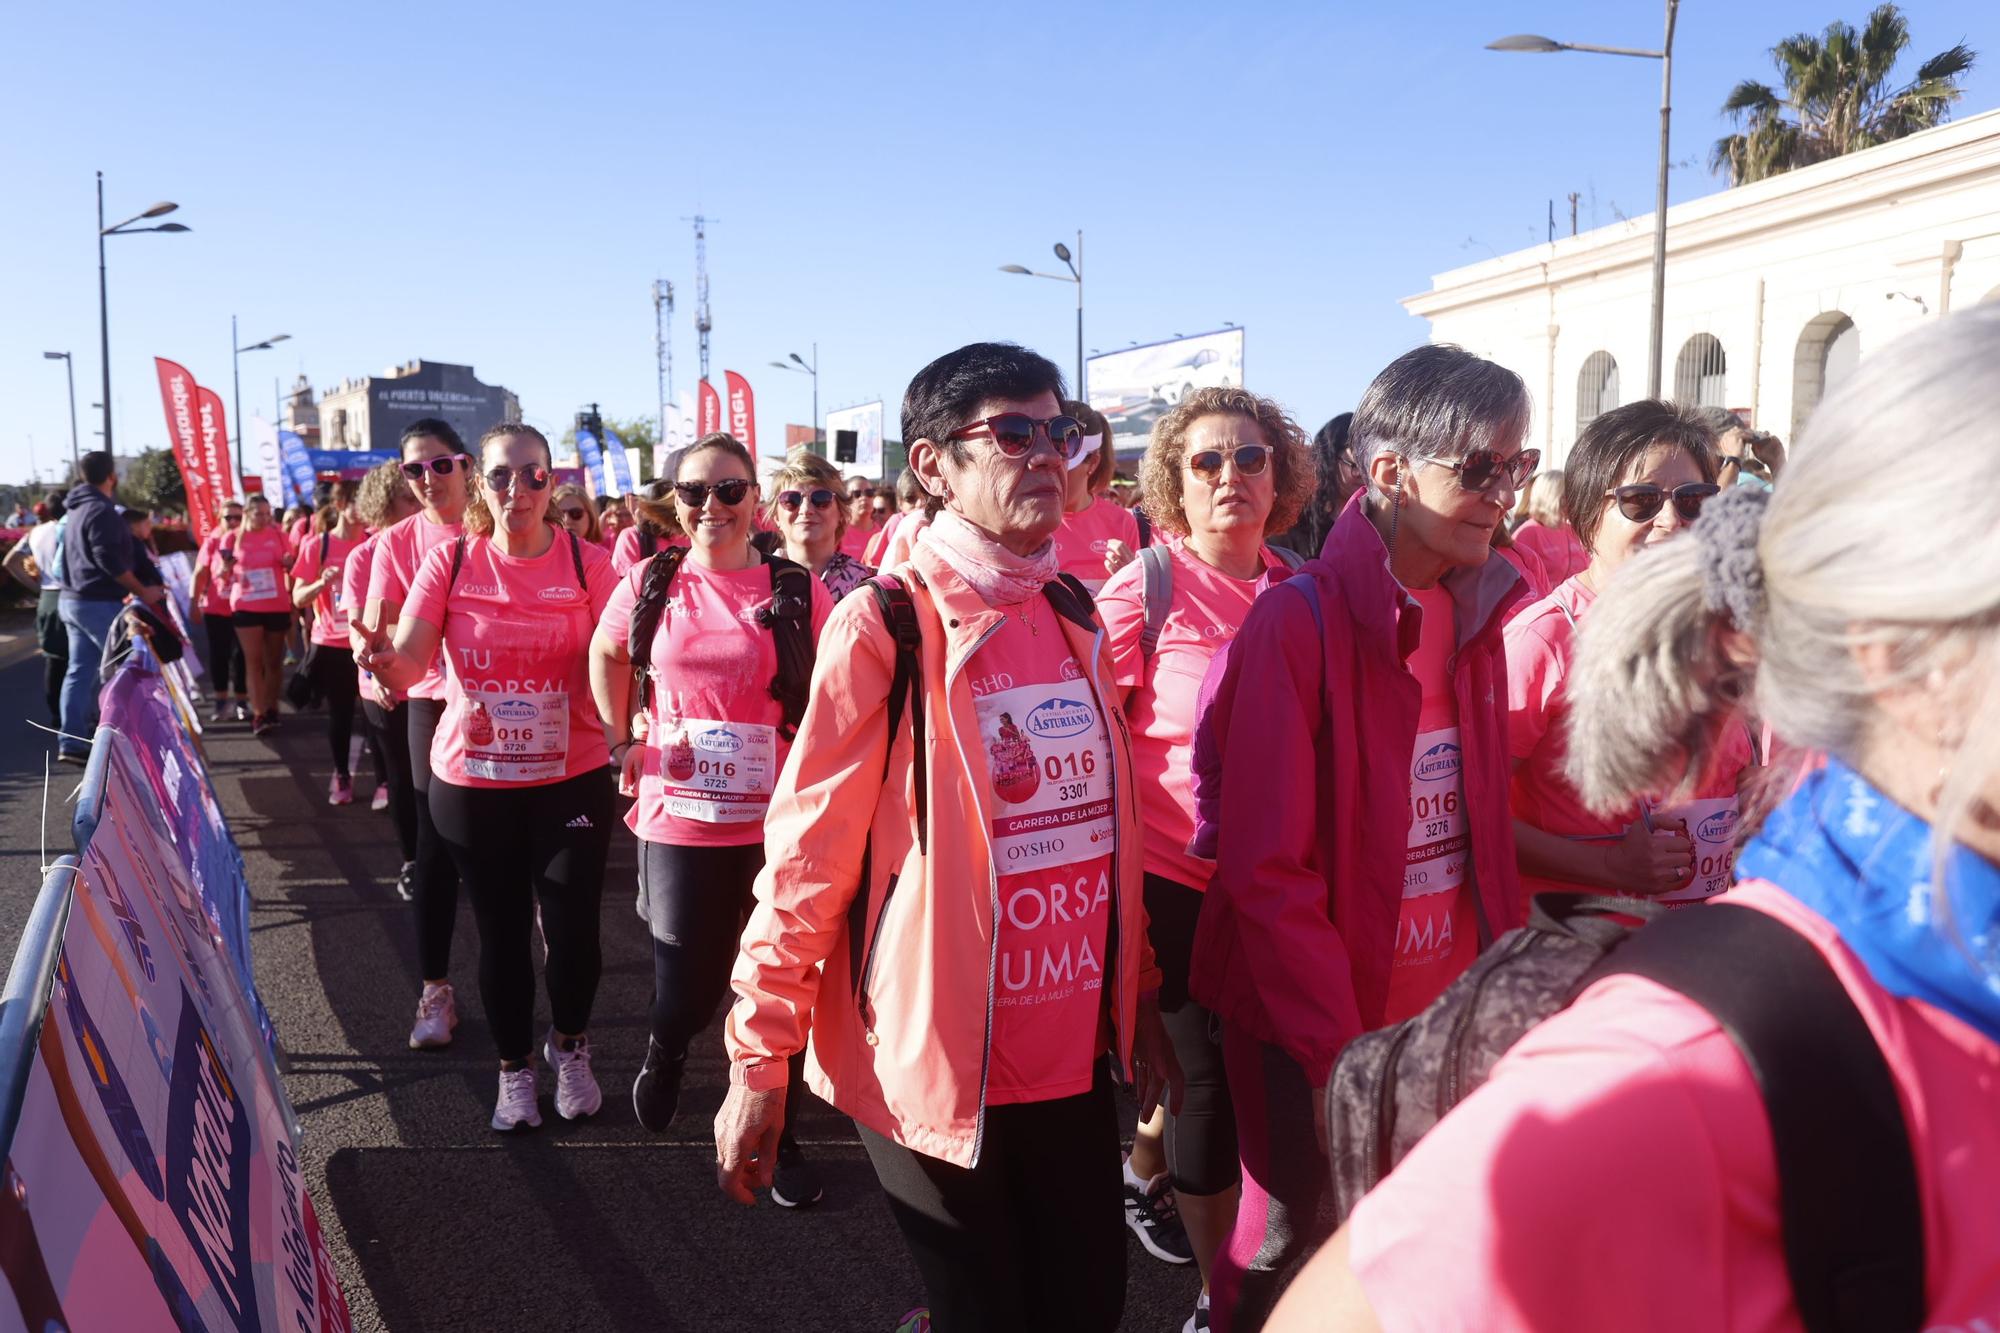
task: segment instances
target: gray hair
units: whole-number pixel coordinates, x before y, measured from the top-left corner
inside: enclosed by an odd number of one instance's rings
[[[1884,684],[1866,680],[1854,657],[1857,647],[1886,647],[1902,684],[1929,682],[1964,701],[1965,734],[1939,738],[1951,756],[1936,821],[1940,862],[2000,759],[2000,575],[2000,482],[1993,469],[2000,396],[2000,306],[1984,305],[1928,323],[1871,355],[1814,413],[1754,535],[1754,556],[1764,584],[1760,613],[1746,630],[1755,640],[1755,664],[1734,665],[1723,651],[1728,614],[1708,609],[1703,588],[1704,541],[1680,540],[1644,551],[1621,567],[1582,625],[1569,691],[1572,708],[1568,773],[1588,806],[1617,809],[1638,795],[1685,788],[1706,769],[1733,703],[1746,696],[1786,742],[1863,768],[1889,733],[1878,699]],[[1884,440],[1910,441],[1903,466],[1883,466]]]
[[[1399,357],[1375,377],[1357,404],[1351,427],[1352,450],[1370,491],[1379,494],[1371,475],[1372,461],[1386,449],[1414,463],[1456,459],[1473,448],[1517,445],[1526,434],[1531,407],[1527,386],[1519,374],[1453,344],[1423,345]]]
[[[1745,429],[1745,424],[1739,415],[1727,409],[1717,406],[1701,406],[1696,408],[1695,412],[1712,433],[1719,437],[1731,431]]]

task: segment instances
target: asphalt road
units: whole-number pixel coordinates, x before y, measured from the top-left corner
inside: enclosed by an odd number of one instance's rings
[[[419,985],[408,908],[392,890],[398,859],[387,817],[368,810],[372,779],[357,776],[357,803],[338,809],[326,806],[327,743],[321,715],[288,716],[281,730],[260,742],[237,722],[211,729],[206,744],[216,786],[247,863],[251,884],[256,978],[286,1050],[288,1090],[305,1128],[303,1164],[359,1330],[818,1330],[886,1333],[924,1293],[850,1123],[814,1099],[798,1124],[801,1140],[826,1174],[826,1202],[806,1212],[732,1205],[714,1187],[711,1125],[726,1084],[718,1026],[700,1040],[690,1060],[680,1116],[665,1137],[646,1135],[631,1113],[628,1088],[643,1055],[651,978],[647,931],[631,909],[632,842],[615,841],[603,923],[605,970],[593,1024],[596,1067],[607,1103],[595,1120],[572,1126],[554,1116],[546,1071],[541,1132],[504,1140],[488,1131],[497,1068],[476,997],[476,941],[469,911],[462,904],[453,961],[462,1021],[453,1047],[441,1052],[411,1052],[405,1043]],[[0,943],[9,957],[37,886],[45,737],[22,719],[41,719],[40,670],[27,617],[0,618],[0,712],[12,720],[0,757]],[[1180,1329],[1199,1286],[1193,1271],[1161,1265],[1128,1238],[1127,1329],[1155,1333]],[[69,851],[66,814],[51,817],[52,852]],[[75,770],[56,770],[52,805],[76,785]]]

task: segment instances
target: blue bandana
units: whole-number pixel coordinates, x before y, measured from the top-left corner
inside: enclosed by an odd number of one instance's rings
[[[1825,769],[1810,776],[1772,815],[1738,860],[1738,878],[1762,878],[1779,886],[1828,921],[1880,986],[1898,997],[1919,999],[1964,1021],[2000,1043],[2000,868],[1959,845],[1947,862],[1950,920],[1938,920],[1931,881],[1935,858],[1930,824],[1900,807],[1846,765],[1831,759]]]

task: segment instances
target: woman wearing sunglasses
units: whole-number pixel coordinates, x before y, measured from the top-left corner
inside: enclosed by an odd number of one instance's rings
[[[402,608],[392,647],[378,636],[364,665],[396,687],[407,687],[438,661],[446,672],[445,708],[429,755],[432,817],[472,901],[480,942],[480,994],[501,1062],[492,1130],[510,1132],[539,1127],[533,1024],[535,1001],[533,943],[539,921],[553,1024],[540,1049],[556,1076],[555,1111],[567,1121],[594,1115],[603,1101],[592,1071],[587,1029],[601,971],[599,918],[604,871],[615,815],[608,737],[590,693],[588,643],[616,583],[607,553],[558,528],[550,513],[552,458],[542,433],[519,422],[488,429],[480,444],[478,489],[464,511],[464,536],[428,551]]]
[[[597,511],[583,487],[572,483],[557,486],[551,501],[551,511],[557,518],[564,529],[583,541],[602,546],[606,545],[599,525]]]
[[[1350,436],[1365,479],[1317,558],[1254,603],[1211,680],[1214,698],[1198,723],[1197,752],[1220,753],[1219,772],[1202,772],[1195,793],[1218,844],[1190,967],[1190,995],[1220,1018],[1225,1068],[1238,1127],[1243,1184],[1236,1225],[1210,1277],[1216,1329],[1260,1329],[1287,1277],[1330,1231],[1321,1207],[1329,1174],[1318,1124],[1332,1061],[1350,1038],[1421,1011],[1495,937],[1515,924],[1518,900],[1508,781],[1502,621],[1525,593],[1514,567],[1490,555],[1491,539],[1539,457],[1523,446],[1531,405],[1516,373],[1442,343],[1409,351],[1376,376],[1357,406]]]
[[[1727,889],[1734,860],[1738,791],[1744,771],[1756,761],[1748,730],[1740,722],[1724,730],[1715,768],[1696,783],[1687,800],[1669,805],[1650,799],[1604,816],[1587,809],[1563,768],[1577,630],[1613,573],[1642,551],[1681,538],[1717,491],[1713,435],[1697,410],[1646,399],[1600,415],[1588,423],[1569,456],[1563,487],[1563,516],[1589,555],[1589,565],[1514,618],[1506,633],[1512,798],[1523,898],[1542,891],[1610,891],[1680,902],[1699,901]]]
[[[808,1076],[814,1091],[854,1119],[922,1276],[940,1329],[1114,1329],[1126,1289],[1117,1124],[1110,1058],[1137,1078],[1143,1116],[1179,1076],[1152,997],[1160,981],[1145,937],[1138,781],[1101,631],[1087,601],[1059,571],[1052,540],[1063,516],[1066,462],[1082,450],[1083,425],[1063,410],[1061,372],[1045,358],[1008,343],[962,347],[918,372],[905,395],[901,428],[936,517],[896,576],[902,598],[855,595],[838,604],[823,638],[810,701],[764,828],[769,854],[732,982],[739,996],[726,1028],[732,1087],[716,1123],[721,1187],[741,1203],[772,1174],[773,1144],[788,1117],[787,1062],[812,1040]],[[885,614],[903,626],[904,662]]]
[[[1162,974],[1160,1009],[1187,1084],[1183,1107],[1160,1124],[1142,1125],[1125,1169],[1128,1222],[1156,1258],[1173,1237],[1168,1208],[1176,1207],[1187,1241],[1173,1261],[1197,1261],[1205,1278],[1233,1224],[1240,1175],[1234,1118],[1211,1014],[1187,995],[1188,971],[1196,925],[1212,865],[1187,853],[1194,826],[1190,761],[1197,692],[1216,653],[1237,633],[1255,598],[1297,566],[1298,558],[1265,543],[1287,529],[1313,494],[1314,474],[1305,435],[1277,404],[1237,388],[1202,388],[1186,396],[1156,423],[1139,473],[1145,501],[1161,539],[1109,579],[1096,599],[1133,734],[1133,759],[1145,825],[1145,895],[1150,937]],[[1206,1328],[1206,1293],[1193,1327]]]
[[[640,897],[652,933],[655,986],[646,1059],[632,1091],[636,1116],[649,1132],[664,1133],[675,1116],[689,1045],[713,1018],[725,994],[753,883],[765,855],[764,814],[792,741],[785,706],[774,687],[783,667],[775,614],[785,571],[793,572],[809,601],[809,633],[816,637],[833,605],[823,585],[790,561],[769,561],[751,546],[757,497],[753,457],[733,436],[712,433],[679,455],[672,485],[675,523],[692,534],[692,546],[644,559],[621,578],[592,643],[592,672],[600,707],[612,726],[623,794],[637,798],[626,821],[640,839]],[[821,1196],[817,1175],[789,1137],[780,1146],[775,1199],[784,1206],[809,1206]],[[643,732],[633,739],[627,726],[636,711],[644,718]],[[645,680],[635,682],[634,657],[644,658]]]
[[[876,573],[841,547],[847,517],[840,499],[841,478],[838,469],[825,459],[804,451],[795,451],[771,479],[771,496],[765,515],[781,537],[785,557],[808,568],[825,584],[833,600],[837,601]]]
[[[388,809],[397,834],[402,860],[396,887],[405,901],[413,898],[417,851],[417,800],[413,784],[406,697],[378,681],[370,672],[357,669],[363,719],[385,777],[376,794],[375,809]],[[376,553],[387,530],[417,512],[418,506],[397,462],[384,462],[362,478],[356,502],[357,515],[370,533],[349,555],[342,568],[345,604],[350,608],[365,606]],[[358,664],[367,649],[367,635],[359,616],[350,611],[348,644]]]
[[[293,603],[300,610],[311,609],[312,674],[327,704],[330,745],[334,768],[329,782],[328,804],[345,805],[353,801],[349,759],[358,689],[357,669],[350,642],[349,605],[343,598],[343,567],[367,534],[354,512],[357,483],[342,481],[335,486],[327,506],[315,517],[316,533],[307,538],[292,561]]]
[[[1084,439],[1077,455],[1066,462],[1064,516],[1055,538],[1059,567],[1079,580],[1094,595],[1117,570],[1131,561],[1140,547],[1138,523],[1131,512],[1106,495],[1116,466],[1108,420],[1085,403],[1073,400],[1064,405],[1066,413],[1081,423]]]
[[[246,678],[251,701],[253,734],[262,736],[277,726],[285,646],[293,615],[289,584],[286,534],[276,521],[268,498],[254,493],[245,502],[245,522],[241,532],[223,541],[222,556],[228,568],[232,620],[246,665]]]
[[[225,500],[221,523],[204,538],[195,556],[190,598],[194,620],[205,625],[208,651],[205,664],[212,703],[211,722],[221,723],[229,713],[232,697],[235,720],[244,721],[250,716],[245,657],[237,640],[230,604],[229,566],[233,561],[233,545],[241,530],[244,511],[243,503],[233,496]],[[231,559],[225,563],[221,554],[226,541],[231,546]]]
[[[394,687],[406,691],[405,714],[417,820],[417,865],[410,881],[415,912],[417,952],[423,987],[409,1041],[412,1050],[447,1046],[457,1022],[454,992],[448,977],[459,881],[449,850],[438,836],[429,803],[433,774],[429,759],[447,691],[441,663],[430,663],[415,681]],[[421,562],[432,549],[454,543],[461,533],[473,460],[453,426],[439,418],[421,418],[403,430],[400,471],[419,511],[382,532],[373,560],[363,618],[363,642],[392,637]]]

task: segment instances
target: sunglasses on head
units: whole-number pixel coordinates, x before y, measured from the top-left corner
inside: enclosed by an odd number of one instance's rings
[[[407,461],[401,464],[402,473],[412,481],[421,480],[427,467],[438,476],[448,476],[460,466],[461,458],[469,462],[468,456],[460,454],[450,454],[424,461]]]
[[[1657,484],[1642,483],[1618,487],[1605,494],[1616,499],[1619,510],[1624,517],[1635,523],[1649,523],[1658,516],[1670,497],[1680,520],[1691,523],[1697,519],[1705,501],[1719,492],[1720,487],[1712,483],[1689,483],[1666,491]]]
[[[1004,413],[969,423],[951,434],[950,440],[957,441],[974,437],[981,428],[988,431],[1002,455],[1011,458],[1023,457],[1031,450],[1037,432],[1043,433],[1064,460],[1074,459],[1081,451],[1084,433],[1082,424],[1072,416],[1060,415],[1046,419],[1036,419],[1024,413]]]
[[[818,488],[807,493],[796,490],[786,490],[777,497],[781,506],[790,511],[796,512],[808,500],[814,509],[827,509],[834,503],[836,496],[830,489]]]
[[[712,484],[701,482],[675,482],[674,489],[680,501],[692,509],[698,509],[704,506],[712,492],[725,506],[734,506],[741,503],[751,490],[754,483],[748,480],[736,478]]]
[[[1225,464],[1233,462],[1237,475],[1245,477],[1257,476],[1264,473],[1270,465],[1271,451],[1267,445],[1247,444],[1228,449],[1206,449],[1189,455],[1187,462],[1188,469],[1203,480],[1213,483],[1220,479]]]
[[[1509,457],[1501,455],[1496,449],[1478,448],[1469,451],[1457,461],[1429,460],[1456,472],[1461,486],[1467,491],[1483,493],[1489,491],[1504,477],[1510,490],[1519,490],[1538,467],[1541,454],[1539,449],[1524,449]]]
[[[485,484],[496,493],[506,493],[517,480],[529,489],[538,491],[546,488],[551,480],[550,470],[542,465],[530,464],[517,468],[501,465],[489,469],[484,475]]]

